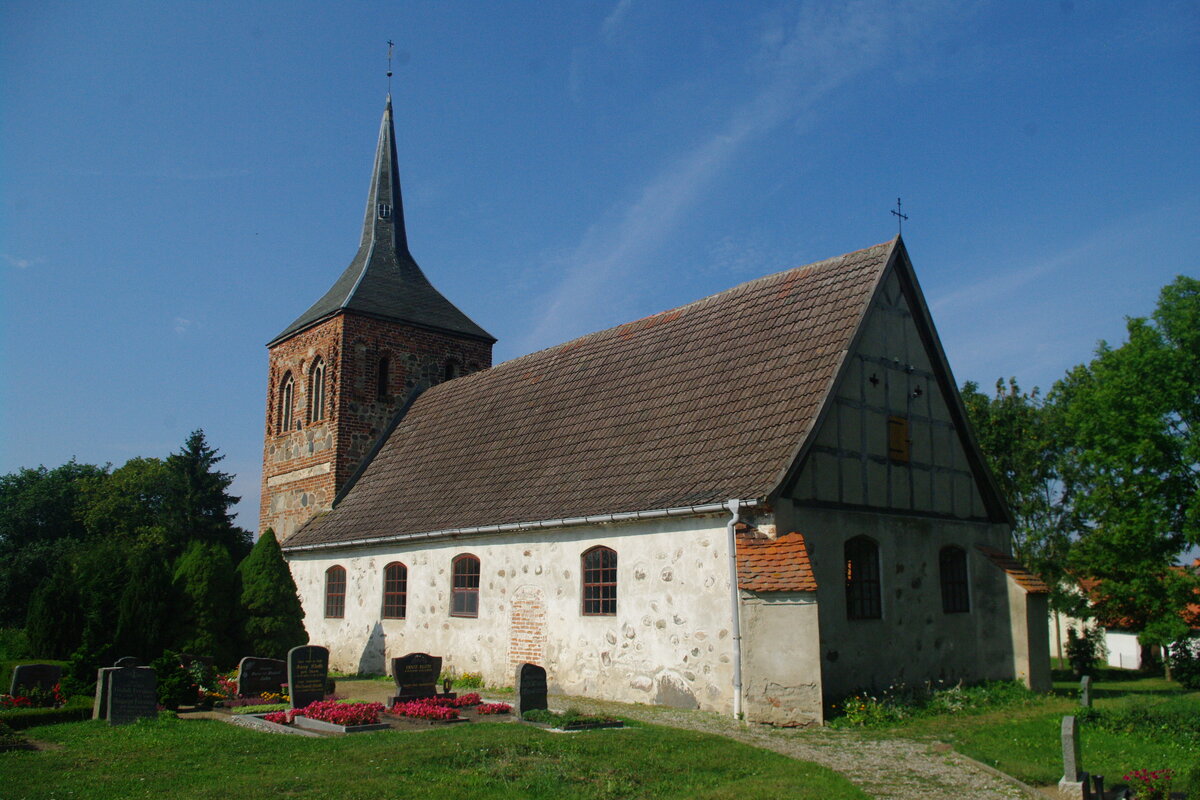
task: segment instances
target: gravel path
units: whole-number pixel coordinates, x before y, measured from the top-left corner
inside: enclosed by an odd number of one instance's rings
[[[557,709],[572,707],[588,713],[601,713],[651,723],[721,735],[797,759],[818,763],[840,773],[876,800],[1046,800],[1046,796],[1020,784],[940,744],[902,739],[867,738],[854,732],[825,728],[803,729],[783,729],[770,726],[747,724],[710,712],[608,702],[579,697],[553,696],[550,703]],[[365,700],[383,700],[392,688],[388,683],[359,681],[339,683],[338,691]],[[498,701],[512,703],[511,695],[495,696]]]
[[[1045,796],[941,745],[902,739],[868,739],[853,732],[828,729],[781,729],[763,725],[744,724],[714,713],[597,701],[575,697],[555,697],[554,704],[561,707],[572,706],[586,712],[606,714],[674,727],[718,734],[791,757],[820,764],[840,773],[876,800],[988,800],[997,799],[1045,800]]]

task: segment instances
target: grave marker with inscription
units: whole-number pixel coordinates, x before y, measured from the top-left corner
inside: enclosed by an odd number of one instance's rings
[[[1081,756],[1081,745],[1077,718],[1073,716],[1063,716],[1061,730],[1063,765],[1063,776],[1060,780],[1058,786],[1060,795],[1065,797],[1080,798],[1084,797],[1086,782],[1086,776],[1082,769]]]
[[[534,709],[547,709],[547,680],[546,671],[543,667],[530,663],[523,663],[517,666],[514,683],[516,691],[516,701],[514,705],[514,713],[518,718],[528,711]]]
[[[238,694],[244,696],[256,696],[266,692],[279,693],[282,685],[288,680],[287,669],[287,662],[275,659],[252,657],[244,657],[239,664],[238,679]]]
[[[288,652],[287,671],[291,708],[302,708],[313,702],[324,700],[328,675],[329,650],[323,646],[305,645],[293,648]]]
[[[1092,679],[1090,675],[1085,675],[1081,678],[1080,689],[1080,705],[1089,709],[1092,705],[1091,691],[1092,685]]]
[[[132,723],[143,718],[157,718],[157,679],[154,670],[148,667],[119,667],[112,670],[108,676],[108,689],[107,718],[110,725],[119,725]]]
[[[391,700],[392,704],[436,695],[436,682],[441,670],[442,658],[432,656],[426,653],[410,653],[392,660],[392,673],[398,692]]]
[[[22,695],[21,689],[29,690],[35,688],[45,691],[49,691],[61,681],[62,669],[61,665],[41,664],[22,664],[14,667],[9,695]]]

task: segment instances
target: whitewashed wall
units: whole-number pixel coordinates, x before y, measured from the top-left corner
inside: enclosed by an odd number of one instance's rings
[[[728,711],[732,704],[732,646],[725,517],[718,515],[441,540],[339,552],[319,551],[288,553],[288,560],[301,595],[311,642],[330,647],[332,669],[382,674],[392,658],[417,650],[444,657],[444,668],[481,673],[489,684],[511,685],[513,662],[513,609],[544,607],[543,663],[553,689],[571,694]],[[595,545],[609,546],[618,553],[618,603],[616,616],[586,617],[581,614],[581,554]],[[481,582],[478,618],[450,617],[451,560],[464,552],[480,558]],[[398,560],[408,566],[407,619],[381,620],[384,566]],[[345,618],[324,619],[325,570],[336,564],[348,570]]]

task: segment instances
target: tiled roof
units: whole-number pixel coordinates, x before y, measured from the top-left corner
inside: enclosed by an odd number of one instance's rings
[[[811,429],[887,264],[904,246],[895,241],[761,278],[679,308],[584,337],[431,388],[418,398],[335,510],[314,519],[286,541],[286,548],[491,525],[690,506],[766,497],[775,488]]]
[[[816,591],[817,586],[809,558],[804,537],[799,532],[792,532],[774,539],[759,538],[746,534],[739,534],[737,538],[737,561],[738,583],[740,589],[758,592],[779,592]]]
[[[270,342],[270,346],[340,311],[351,311],[447,331],[491,342],[496,341],[441,294],[428,280],[410,253],[407,242],[396,150],[391,99],[389,95],[381,123],[374,166],[359,249],[351,263],[326,293]]]
[[[1027,570],[1019,561],[997,549],[983,545],[977,545],[977,549],[990,559],[994,564],[1012,577],[1022,587],[1030,594],[1049,594],[1049,588],[1040,578]]]

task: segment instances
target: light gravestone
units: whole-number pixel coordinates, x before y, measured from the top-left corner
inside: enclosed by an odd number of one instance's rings
[[[287,662],[275,659],[252,657],[245,657],[239,662],[238,677],[238,694],[244,696],[255,696],[268,692],[279,693],[283,683],[288,682]]]
[[[1058,785],[1060,795],[1066,798],[1083,798],[1085,794],[1085,781],[1086,777],[1082,770],[1081,755],[1078,721],[1075,716],[1063,716],[1061,728],[1063,763],[1063,776]]]
[[[154,670],[149,667],[130,666],[114,668],[108,676],[108,689],[107,718],[110,725],[119,725],[132,723],[143,718],[157,718],[157,679]]]
[[[19,690],[23,688],[27,690],[36,688],[45,691],[49,691],[61,681],[62,669],[61,665],[39,664],[23,664],[15,667],[13,672],[11,685],[9,694],[15,696],[21,694]]]
[[[1090,675],[1085,675],[1081,678],[1080,687],[1080,706],[1087,708],[1092,707],[1091,689],[1092,687],[1092,679]]]
[[[519,718],[527,711],[535,709],[547,709],[547,676],[546,671],[543,667],[530,663],[522,663],[517,666],[515,676],[516,701],[514,709],[515,714]]]
[[[323,700],[325,696],[328,674],[329,649],[321,646],[306,645],[293,648],[288,652],[287,667],[290,701],[291,708],[302,708],[313,702]]]
[[[109,684],[110,676],[116,669],[134,667],[139,666],[137,659],[133,657],[122,657],[111,668],[100,668],[97,673],[96,689],[93,707],[93,719],[107,719],[108,712]]]

